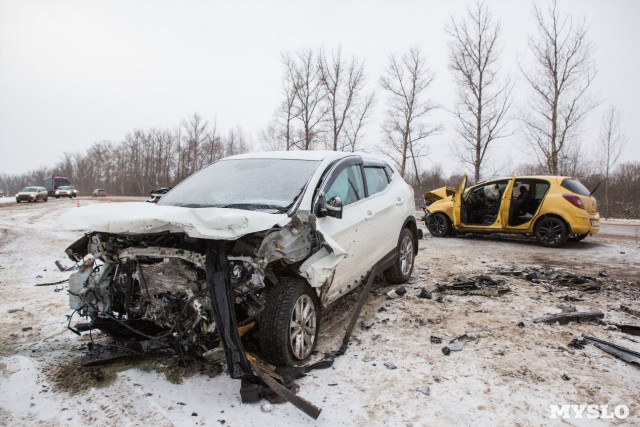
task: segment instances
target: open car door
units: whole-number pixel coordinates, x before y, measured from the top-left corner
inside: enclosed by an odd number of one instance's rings
[[[507,227],[509,223],[509,218],[512,199],[513,189],[516,178],[514,176],[508,183],[503,194],[501,202],[500,211],[501,227]]]
[[[465,174],[462,179],[454,196],[453,201],[453,217],[454,227],[458,227],[461,223],[461,216],[462,200],[464,192],[466,188],[467,179],[467,175]]]

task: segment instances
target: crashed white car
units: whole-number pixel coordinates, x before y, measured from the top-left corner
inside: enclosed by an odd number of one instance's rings
[[[360,154],[316,151],[249,153],[225,158],[196,173],[168,192],[158,203],[125,203],[88,206],[70,211],[62,220],[67,228],[91,231],[67,249],[67,254],[82,267],[69,278],[70,308],[90,322],[76,324],[73,330],[99,329],[115,337],[134,339],[136,353],[166,348],[207,357],[226,358],[230,375],[241,379],[249,370],[244,348],[250,349],[275,365],[292,365],[309,357],[317,340],[322,308],[364,283],[375,266],[391,283],[406,283],[412,273],[420,231],[416,226],[413,191],[390,165]],[[88,354],[87,364],[117,356],[116,350]]]

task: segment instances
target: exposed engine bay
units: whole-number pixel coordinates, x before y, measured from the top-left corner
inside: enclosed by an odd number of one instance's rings
[[[321,246],[316,233],[309,223],[294,217],[286,227],[243,236],[236,241],[216,241],[192,238],[183,233],[125,234],[89,233],[68,248],[66,253],[81,266],[69,279],[69,303],[75,314],[87,319],[90,323],[80,323],[71,328],[75,332],[98,329],[116,339],[138,342],[131,347],[124,343],[119,345],[119,351],[94,349],[82,360],[84,364],[95,364],[135,353],[157,350],[200,356],[216,361],[224,360],[226,351],[233,360],[226,360],[239,369],[229,371],[235,377],[242,377],[242,342],[223,347],[221,338],[238,334],[235,340],[258,325],[260,314],[264,307],[265,289],[278,283],[278,278],[294,274],[298,266]]]

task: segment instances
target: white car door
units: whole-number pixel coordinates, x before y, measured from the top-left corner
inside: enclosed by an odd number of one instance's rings
[[[339,197],[343,205],[342,218],[336,218],[328,216],[318,218],[317,227],[322,234],[329,237],[343,249],[346,254],[344,258],[337,264],[331,285],[322,295],[323,303],[329,303],[355,287],[376,261],[373,247],[377,238],[371,220],[371,200],[366,199],[361,165],[363,161],[358,157],[350,157],[340,162],[334,169],[328,178],[324,187],[324,198],[328,201],[335,197]]]

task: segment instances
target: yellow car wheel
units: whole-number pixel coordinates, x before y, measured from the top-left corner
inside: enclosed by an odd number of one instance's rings
[[[450,221],[446,215],[442,213],[436,213],[429,216],[427,220],[427,227],[431,235],[435,237],[445,237],[451,233],[451,228]]]
[[[535,233],[538,242],[547,247],[559,247],[565,244],[569,236],[568,230],[566,224],[560,218],[553,216],[545,216],[538,220],[535,227]]]

